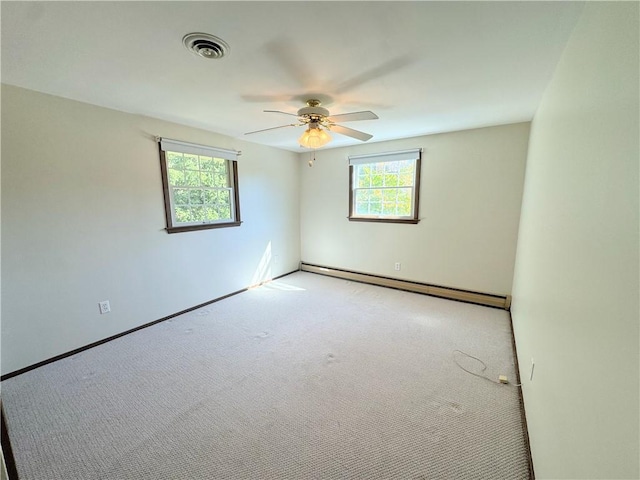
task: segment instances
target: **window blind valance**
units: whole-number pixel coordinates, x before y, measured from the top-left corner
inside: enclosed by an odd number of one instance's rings
[[[349,156],[349,165],[358,165],[375,163],[386,162],[410,160],[416,160],[420,158],[421,148],[416,149],[391,152],[361,155]]]
[[[226,160],[237,161],[238,156],[242,153],[234,150],[229,150],[207,146],[159,137],[160,148],[164,151],[171,151],[183,153],[221,158]]]

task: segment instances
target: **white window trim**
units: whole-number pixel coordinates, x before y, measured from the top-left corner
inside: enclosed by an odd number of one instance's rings
[[[414,149],[390,152],[369,154],[349,156],[349,165],[357,165],[378,163],[408,160],[415,160],[420,159],[422,148]]]
[[[170,139],[159,137],[158,138],[161,150],[165,151],[169,151],[221,158],[233,161],[237,161],[241,153],[240,151],[230,150],[213,147]]]

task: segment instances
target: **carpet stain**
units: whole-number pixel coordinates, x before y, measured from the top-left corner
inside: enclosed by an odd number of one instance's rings
[[[333,353],[329,353],[328,355],[327,353],[325,360],[325,364],[330,365],[339,362],[339,361]]]
[[[440,406],[438,410],[438,414],[443,415],[458,415],[462,414],[464,410],[463,406],[455,402],[446,402],[445,404]]]

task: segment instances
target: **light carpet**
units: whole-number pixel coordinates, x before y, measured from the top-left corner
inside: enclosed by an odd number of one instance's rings
[[[487,376],[496,379],[500,373],[515,378],[509,316],[503,311],[297,271],[283,278],[2,382],[2,400],[20,479],[372,479],[528,479],[528,460],[517,387],[492,383],[464,372],[452,360],[456,348],[485,361]],[[473,372],[482,369],[476,360],[458,356],[460,364]]]

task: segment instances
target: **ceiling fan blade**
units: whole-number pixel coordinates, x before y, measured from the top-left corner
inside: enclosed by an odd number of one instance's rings
[[[264,110],[265,113],[278,113],[282,114],[296,116],[296,117],[299,115],[292,113],[287,112],[272,110]]]
[[[265,48],[267,52],[272,58],[276,62],[282,66],[287,74],[297,82],[300,87],[306,88],[310,87],[313,82],[311,71],[313,71],[311,67],[305,60],[306,56],[304,52],[297,47],[295,41],[280,37],[266,43]]]
[[[331,125],[330,130],[337,133],[357,139],[363,141],[367,141],[373,137],[372,135],[356,130],[346,127],[339,125]]]
[[[411,64],[415,61],[407,56],[402,56],[385,62],[382,64],[344,81],[340,83],[334,91],[337,93],[342,93],[352,89],[360,85],[378,78],[392,73]]]
[[[301,126],[303,124],[286,124],[288,125],[283,125],[275,127],[268,128],[250,132],[245,133],[244,135],[248,135],[276,129],[293,126],[293,127],[297,126]]]
[[[372,120],[380,118],[376,114],[370,111],[359,111],[361,112],[356,112],[334,115],[327,118],[332,122],[336,121],[345,122],[351,121],[368,120]]]

